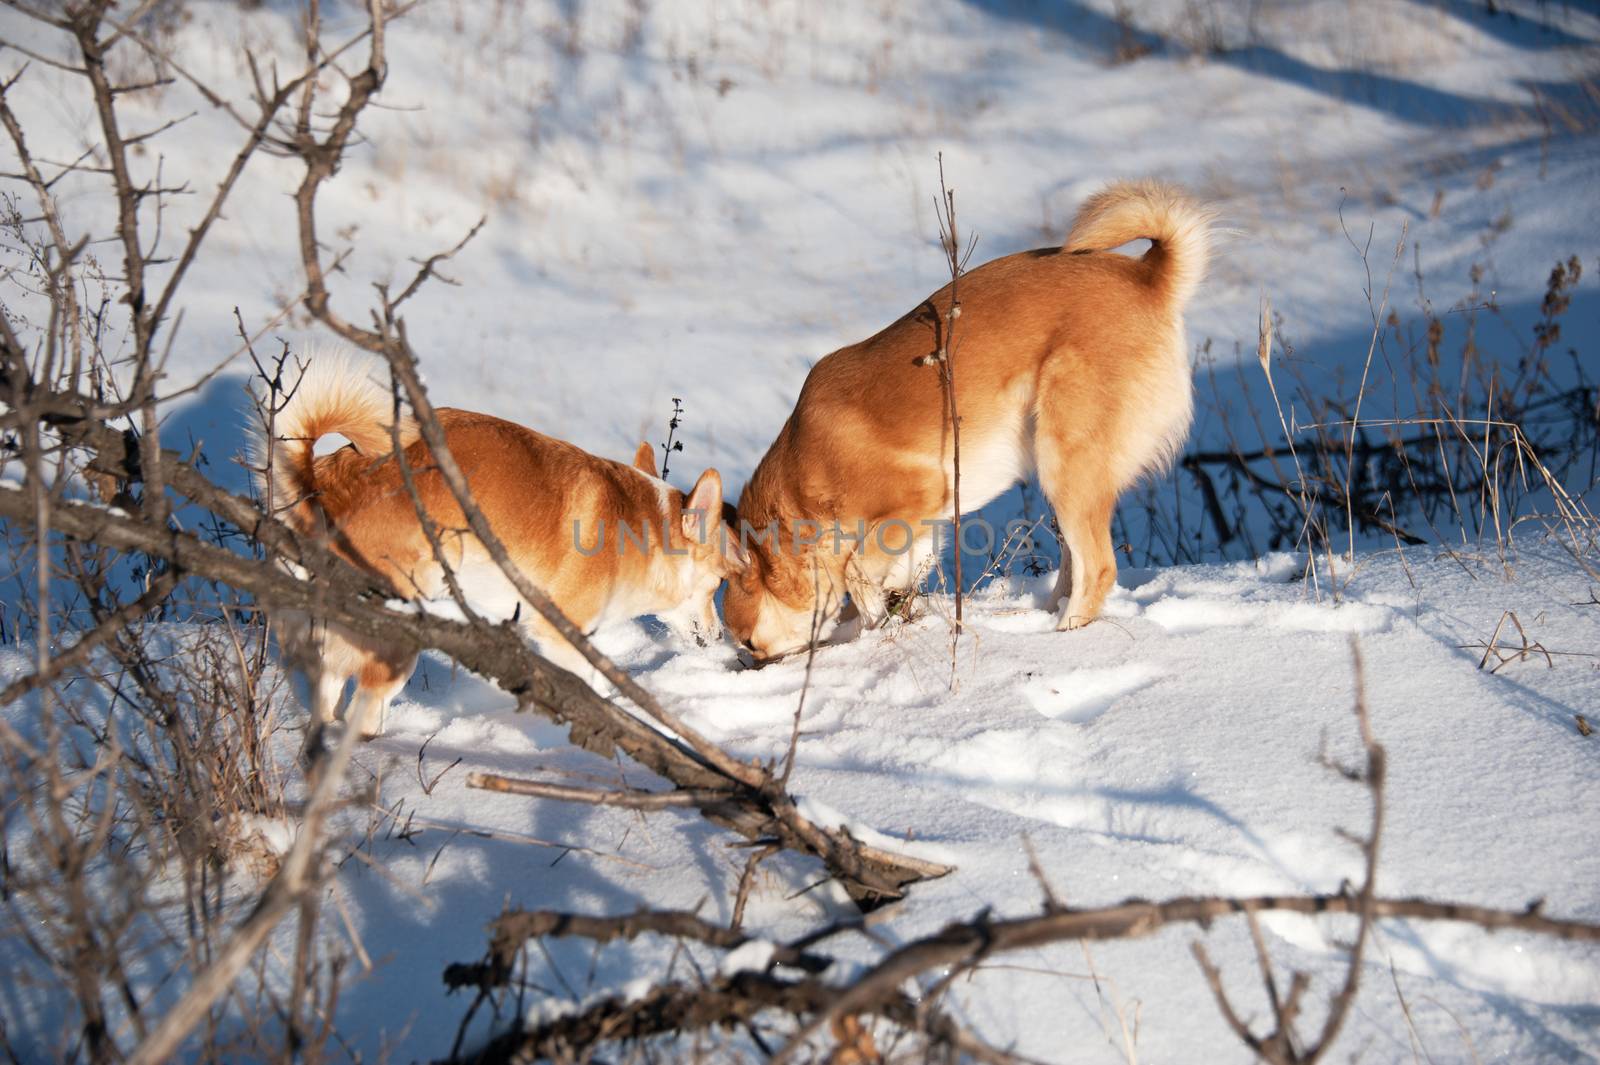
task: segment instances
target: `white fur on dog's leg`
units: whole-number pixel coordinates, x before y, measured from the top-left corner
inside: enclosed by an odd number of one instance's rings
[[[310,696],[312,721],[319,725],[330,725],[335,719],[347,677],[338,675],[325,668],[314,678],[309,678],[311,689]]]
[[[1057,590],[1063,597],[1058,604],[1058,615],[1056,625],[1057,631],[1072,631],[1083,627],[1094,620],[1083,611],[1082,593],[1086,584],[1081,553],[1073,551],[1063,543],[1062,566],[1057,578]]]
[[[1056,538],[1060,551],[1060,564],[1049,601],[1050,607],[1058,612],[1058,629],[1064,628],[1065,608],[1070,599],[1074,586],[1073,555],[1065,537],[1061,536]]]
[[[1051,594],[1050,603],[1053,608],[1060,609],[1070,600],[1073,584],[1071,568],[1071,556],[1063,545],[1062,562]]]
[[[358,729],[364,739],[372,739],[384,733],[387,713],[393,701],[404,687],[412,668],[408,668],[391,682],[373,687],[358,684],[346,713],[347,727]]]
[[[1078,607],[1069,600],[1060,605],[1055,628],[1059,631],[1073,631],[1085,627],[1095,619],[1081,615]]]
[[[832,632],[823,643],[838,644],[847,643],[859,637],[868,627],[862,614],[858,610],[847,617],[842,617]]]
[[[864,630],[876,629],[882,625],[887,616],[888,595],[882,587],[860,583],[850,585],[850,605],[854,606],[860,622],[860,628]],[[848,620],[841,613],[840,622]]]
[[[371,698],[363,698],[357,700],[353,700],[350,711],[347,715],[347,727],[357,728],[364,739],[372,739],[382,734],[384,728],[387,706],[385,701]]]

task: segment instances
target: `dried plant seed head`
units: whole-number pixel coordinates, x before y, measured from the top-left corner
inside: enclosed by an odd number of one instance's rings
[[[1260,314],[1258,329],[1258,359],[1264,372],[1270,380],[1271,374],[1271,353],[1273,338],[1273,323],[1269,298],[1263,290],[1261,297]]]

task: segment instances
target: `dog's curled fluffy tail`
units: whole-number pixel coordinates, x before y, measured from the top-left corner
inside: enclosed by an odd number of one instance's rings
[[[289,397],[273,415],[268,410],[270,397],[258,393],[256,424],[251,427],[251,455],[256,487],[264,502],[270,498],[272,511],[305,531],[318,525],[322,514],[318,501],[314,449],[319,439],[334,432],[345,437],[362,453],[376,458],[393,452],[392,425],[395,413],[391,392],[369,376],[356,354],[345,349],[308,350],[303,374],[292,365],[285,367],[284,388]],[[419,435],[413,420],[404,416],[400,426],[401,447],[409,446]]]
[[[1216,216],[1214,210],[1195,201],[1179,187],[1151,180],[1115,182],[1090,197],[1080,208],[1062,250],[1068,253],[1111,249],[1137,239],[1149,239],[1153,246],[1144,258],[1152,270],[1152,280],[1179,308],[1188,300],[1204,276],[1209,254],[1212,225]]]

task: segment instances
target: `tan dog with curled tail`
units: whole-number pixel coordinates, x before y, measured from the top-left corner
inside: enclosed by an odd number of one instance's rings
[[[469,483],[473,499],[519,568],[584,633],[610,621],[651,614],[702,643],[721,637],[713,598],[722,580],[737,573],[746,560],[723,526],[722,481],[716,469],[705,470],[688,496],[657,477],[652,448],[641,443],[632,466],[597,457],[567,443],[489,415],[445,408],[437,412],[450,449]],[[254,427],[258,488],[277,513],[306,535],[326,535],[336,553],[385,581],[396,597],[430,611],[452,612],[447,582],[417,515],[419,503],[431,520],[469,606],[492,621],[513,617],[550,660],[586,677],[589,664],[519,595],[468,528],[464,515],[413,424],[401,424],[399,438],[417,490],[413,499],[393,451],[391,393],[361,371],[352,354],[317,353],[271,426]],[[295,611],[278,611],[271,619],[287,664],[314,677],[311,712],[318,723],[331,721],[348,680],[356,680],[346,718],[369,737],[381,733],[386,710],[413,671],[418,657]],[[327,455],[314,455],[316,441],[337,432],[351,443]]]
[[[960,278],[961,314],[953,363],[961,432],[961,499],[964,510],[978,509],[1035,472],[1062,529],[1064,563],[1054,591],[1059,629],[1073,629],[1096,619],[1116,576],[1109,524],[1119,495],[1141,477],[1170,463],[1186,439],[1192,416],[1191,370],[1181,313],[1204,275],[1214,213],[1171,185],[1145,181],[1112,184],[1083,204],[1064,246],[1015,254],[981,265]],[[723,606],[728,629],[761,661],[800,650],[835,625],[846,594],[869,628],[884,619],[888,594],[912,589],[932,559],[934,524],[950,518],[953,493],[952,429],[939,371],[925,360],[938,349],[952,294],[948,285],[877,335],[825,357],[812,368],[792,414],[743,491],[737,511],[752,566],[732,579]],[[1142,237],[1153,244],[1140,259],[1108,251]]]

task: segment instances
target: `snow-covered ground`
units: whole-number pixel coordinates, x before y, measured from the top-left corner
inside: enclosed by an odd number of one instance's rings
[[[1361,856],[1337,831],[1366,832],[1368,792],[1319,764],[1320,755],[1358,763],[1352,646],[1360,647],[1373,726],[1389,754],[1388,814],[1379,890],[1519,908],[1541,897],[1563,915],[1600,918],[1600,856],[1583,827],[1600,802],[1593,745],[1578,735],[1571,715],[1599,691],[1600,608],[1576,606],[1585,581],[1560,553],[1531,550],[1508,583],[1493,556],[1461,564],[1426,552],[1366,559],[1341,604],[1307,602],[1293,559],[1125,572],[1103,622],[1066,647],[1042,605],[1047,579],[995,589],[975,602],[956,692],[948,690],[948,625],[933,616],[816,656],[792,785],[802,800],[888,838],[874,842],[957,867],[950,877],[923,885],[876,932],[892,945],[991,907],[999,917],[1036,913],[1041,899],[1023,840],[1030,840],[1057,895],[1076,906],[1196,894],[1242,895],[1333,891],[1361,879]],[[508,712],[505,698],[469,679],[448,686],[444,663],[433,662],[413,680],[388,734],[360,756],[409,814],[594,848],[601,856],[555,851],[432,833],[374,850],[396,882],[359,868],[342,880],[371,956],[393,959],[353,990],[348,1009],[384,1002],[384,1033],[411,1026],[424,1054],[441,972],[503,902],[619,914],[648,901],[726,921],[745,852],[689,815],[654,816],[556,806],[465,789],[468,771],[547,775],[590,771],[614,781],[625,771],[561,748],[554,731]],[[1600,1051],[1600,958],[1589,948],[1442,925],[1385,923],[1344,1048],[1367,1048],[1366,1060],[1411,1060],[1402,993],[1419,1043],[1433,1060],[1538,1060],[1586,1060]],[[1123,1060],[1119,1025],[1101,1006],[1090,966],[1138,1020],[1138,1061],[1247,1061],[1215,1009],[1187,945],[1200,938],[1250,1008],[1261,1010],[1247,929],[1227,922],[1207,934],[1181,927],[1140,942],[1059,947],[996,960],[955,992],[961,1014],[994,1041],[1041,1060]],[[741,757],[782,758],[806,667],[801,659],[739,672],[730,654],[665,647],[640,624],[608,633],[604,646],[697,728]],[[842,892],[816,889],[813,863],[778,861],[761,881],[746,916],[766,936],[791,939],[847,909]],[[1282,966],[1312,973],[1324,990],[1340,977],[1347,925],[1279,916],[1265,921]],[[1538,655],[1492,674],[1475,668],[1503,610],[1514,610],[1557,661]],[[665,969],[670,944],[607,947],[594,978],[602,987]],[[587,946],[550,940],[556,962],[580,994],[589,970]],[[428,797],[415,784],[416,750],[428,737],[428,774],[462,757]],[[872,957],[863,943],[845,957]]]
[[[812,361],[894,320],[942,280],[933,208],[939,151],[981,259],[1059,241],[1079,200],[1111,177],[1150,174],[1181,181],[1217,202],[1231,231],[1189,317],[1205,392],[1249,383],[1260,292],[1269,293],[1302,365],[1331,379],[1359,375],[1372,326],[1371,307],[1404,232],[1390,303],[1410,325],[1431,307],[1459,345],[1468,307],[1494,299],[1475,342],[1514,361],[1554,263],[1576,253],[1594,271],[1600,189],[1600,17],[1578,3],[1440,4],[1411,0],[1130,4],[1126,28],[1109,1],[437,2],[393,25],[385,102],[322,202],[323,230],[352,253],[335,297],[357,318],[374,282],[410,276],[410,260],[453,245],[482,214],[487,228],[406,311],[436,402],[499,413],[616,458],[662,436],[674,396],[687,410],[674,481],[714,464],[737,487],[781,424]],[[1320,750],[1355,756],[1353,645],[1363,656],[1373,725],[1392,762],[1379,889],[1515,908],[1543,897],[1551,913],[1600,921],[1598,743],[1574,728],[1600,694],[1600,607],[1579,605],[1600,582],[1525,525],[1507,566],[1493,541],[1448,558],[1432,547],[1360,554],[1349,586],[1312,592],[1293,557],[1124,572],[1102,624],[1058,635],[1039,606],[1050,576],[992,581],[978,597],[951,690],[943,599],[923,618],[817,654],[792,785],[810,804],[957,870],[917,889],[876,930],[895,944],[983,910],[1019,916],[1039,905],[1025,839],[1061,897],[1077,905],[1180,894],[1328,891],[1360,875],[1360,855],[1336,830],[1365,830],[1368,795],[1317,764]],[[363,1057],[429,1058],[447,1050],[466,1002],[444,999],[440,970],[479,952],[485,924],[506,904],[608,913],[671,905],[725,920],[744,853],[694,816],[593,810],[466,790],[466,773],[644,775],[579,753],[493,688],[429,658],[360,762],[381,780],[383,802],[431,826],[345,865],[334,887],[372,967],[341,994],[339,1031]],[[1396,922],[1383,925],[1340,1056],[1370,1061],[1568,1061],[1600,1058],[1600,966],[1591,950],[1514,935]],[[1264,1012],[1245,928],[1225,925],[995,960],[954,990],[961,1016],[987,1038],[1041,1060],[1126,1060],[1122,1020],[1136,1021],[1138,1061],[1244,1061],[1187,949],[1202,938],[1245,1008]],[[181,385],[234,351],[233,316],[299,343],[303,322],[273,319],[299,290],[288,163],[261,159],[192,276],[171,373]],[[730,650],[682,647],[645,621],[603,633],[602,644],[695,726],[744,757],[782,752],[802,686],[803,662],[739,672]],[[243,96],[239,42],[293,58],[294,6],[191,1],[172,41],[191,72]],[[205,190],[230,161],[239,129],[178,86],[128,103],[148,123],[198,110],[162,141],[161,166]],[[773,939],[798,934],[846,906],[807,862],[779,857],[765,866],[747,921]],[[11,92],[40,156],[74,158],[93,129],[89,105],[38,64]],[[650,940],[603,950],[552,940],[554,996],[665,973],[674,947]],[[242,371],[224,373],[167,420],[168,440],[202,439],[221,477],[242,440]],[[1278,917],[1264,922],[1279,962],[1328,982],[1340,972],[1342,924]],[[1508,609],[1549,652],[1488,672],[1481,648]],[[1592,361],[1600,311],[1590,274],[1564,320],[1568,342]],[[63,208],[79,227],[105,227],[108,208],[80,184],[63,187]],[[48,53],[59,44],[1,12],[0,37]],[[356,5],[329,9],[330,39],[360,24]],[[423,742],[426,778],[461,757],[428,794],[416,771]],[[47,1003],[13,1005],[42,1025]]]

